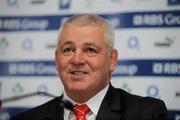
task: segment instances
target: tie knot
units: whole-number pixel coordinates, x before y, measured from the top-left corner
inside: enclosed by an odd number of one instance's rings
[[[86,119],[85,118],[86,116],[90,111],[89,107],[85,104],[81,104],[83,105],[75,105],[73,109],[74,112],[77,118],[78,119],[76,120],[80,120],[78,118],[81,118],[83,120],[82,118]]]

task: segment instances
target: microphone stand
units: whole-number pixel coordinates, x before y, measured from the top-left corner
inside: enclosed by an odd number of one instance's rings
[[[42,92],[38,91],[40,92],[35,92],[22,95],[20,95],[12,97],[7,98],[0,100],[0,109],[2,105],[2,104],[13,101],[15,101],[26,98],[34,96],[38,95],[36,96],[40,96],[39,95],[50,97],[55,98],[56,96],[52,94],[44,92]]]
[[[2,105],[2,104],[13,101],[18,101],[16,100],[24,99],[29,97],[36,96],[36,95],[39,96],[40,95],[41,96],[45,96],[55,98],[56,96],[52,94],[45,92],[32,92],[34,93],[30,93],[22,95],[11,97],[0,100],[0,110]],[[60,104],[60,106],[68,109],[71,110],[73,109],[73,105],[70,101],[61,99],[60,102],[59,106]]]

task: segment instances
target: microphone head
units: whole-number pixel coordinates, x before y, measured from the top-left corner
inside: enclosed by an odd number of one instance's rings
[[[61,99],[60,106],[70,110],[73,110],[73,105],[70,101]]]

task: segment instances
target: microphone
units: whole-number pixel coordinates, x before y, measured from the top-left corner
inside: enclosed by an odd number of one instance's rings
[[[60,105],[62,107],[72,111],[73,109],[73,105],[70,101],[66,100],[63,100],[63,98],[61,98]]]

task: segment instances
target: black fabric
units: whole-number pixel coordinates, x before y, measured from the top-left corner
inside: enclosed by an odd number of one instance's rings
[[[126,92],[123,90],[115,88],[111,85],[110,86],[107,93],[104,98],[99,110],[96,120],[167,120],[167,110],[165,105],[163,101],[161,100],[149,97],[142,97],[135,95],[130,94]],[[62,96],[54,99],[44,104],[30,110],[22,113],[11,118],[13,119],[10,120],[63,120],[63,114],[64,110],[62,106],[59,105],[62,97]]]

